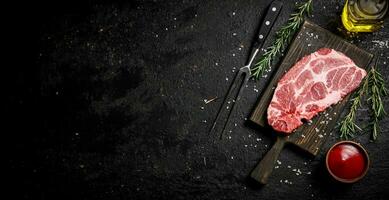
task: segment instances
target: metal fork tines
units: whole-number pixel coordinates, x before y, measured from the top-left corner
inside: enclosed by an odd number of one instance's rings
[[[263,45],[265,40],[266,39],[280,12],[282,7],[282,2],[278,0],[274,0],[270,5],[263,21],[261,25],[255,42],[252,48],[251,55],[248,60],[248,63],[244,67],[240,68],[231,85],[228,92],[223,101],[222,105],[219,109],[216,117],[214,121],[210,130],[210,133],[213,133],[216,129],[217,124],[221,120],[223,116],[227,115],[225,119],[220,137],[222,137],[225,130],[227,126],[228,122],[236,103],[240,100],[243,91],[251,76],[250,68],[256,56]]]

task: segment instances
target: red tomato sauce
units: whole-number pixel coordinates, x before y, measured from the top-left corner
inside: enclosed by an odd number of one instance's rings
[[[328,158],[328,162],[329,170],[336,176],[343,179],[352,179],[357,178],[363,174],[367,166],[367,161],[364,152],[359,148],[352,144],[339,144],[333,148],[329,153]]]

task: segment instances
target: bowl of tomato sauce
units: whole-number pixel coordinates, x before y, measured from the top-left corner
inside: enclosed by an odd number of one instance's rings
[[[367,151],[359,144],[355,142],[351,141],[340,141],[332,146],[328,151],[326,157],[326,166],[328,171],[333,178],[341,182],[346,183],[353,183],[363,178],[366,174],[368,170],[370,163],[369,157]]]

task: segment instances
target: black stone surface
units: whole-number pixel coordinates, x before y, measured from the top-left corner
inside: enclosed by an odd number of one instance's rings
[[[324,165],[325,154],[329,147],[337,141],[339,135],[336,129],[318,156],[312,157],[293,147],[287,147],[282,153],[268,185],[259,186],[247,176],[272,144],[275,136],[245,122],[270,76],[257,81],[250,81],[241,101],[237,105],[226,135],[220,140],[207,133],[221,103],[220,99],[208,104],[203,100],[224,96],[236,72],[245,62],[257,27],[266,7],[270,1],[260,0],[235,1],[161,0],[150,1],[112,2],[96,1],[32,2],[14,5],[18,18],[6,23],[6,31],[10,36],[12,59],[9,73],[5,74],[6,102],[2,107],[7,118],[6,125],[12,128],[4,134],[7,145],[7,165],[10,169],[11,179],[8,184],[14,191],[12,199],[384,199],[389,187],[389,134],[388,117],[381,121],[382,133],[377,142],[369,142],[369,132],[356,138],[369,152],[372,163],[367,176],[356,184],[346,185],[337,183],[329,177]],[[381,54],[380,69],[387,80],[389,73],[389,23],[387,18],[384,29],[372,34],[365,34],[351,41],[372,53]],[[314,15],[310,20],[333,31],[338,20],[344,1],[314,1]],[[266,43],[270,44],[275,30],[283,24],[293,10],[295,1],[285,1],[283,11]],[[369,114],[368,106],[359,109],[358,121],[362,124],[367,122]],[[389,107],[388,98],[384,98],[385,106]],[[294,169],[303,172],[297,176]]]

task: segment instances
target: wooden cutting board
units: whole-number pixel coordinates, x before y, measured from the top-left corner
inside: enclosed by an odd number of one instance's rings
[[[288,51],[281,64],[273,76],[268,86],[264,90],[256,107],[250,118],[251,121],[263,127],[268,127],[267,120],[267,108],[272,98],[274,91],[279,80],[296,62],[304,56],[314,52],[319,49],[324,47],[331,48],[344,53],[354,61],[356,65],[362,68],[367,68],[373,56],[373,55],[365,51],[337,36],[325,29],[306,20],[292,42]],[[317,155],[322,145],[330,134],[349,99],[350,94],[340,102],[313,118],[311,123],[306,123],[297,129],[294,133],[289,136],[284,136],[274,132],[277,136],[277,140],[271,149],[252,172],[251,177],[264,184],[266,184],[269,176],[273,169],[278,156],[285,144],[290,143],[296,145],[307,152],[313,155]]]

